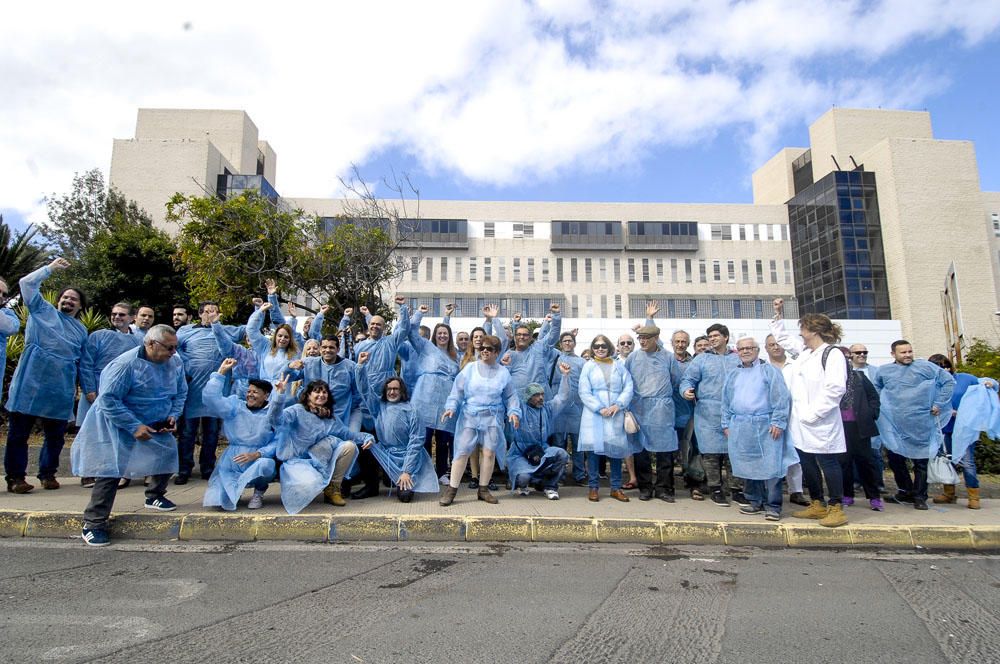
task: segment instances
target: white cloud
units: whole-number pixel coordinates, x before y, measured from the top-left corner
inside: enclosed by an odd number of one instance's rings
[[[426,168],[482,183],[515,186],[574,172],[629,167],[655,148],[693,144],[732,129],[744,137],[745,158],[751,166],[769,157],[782,130],[807,123],[832,104],[913,107],[948,83],[933,63],[912,62],[906,76],[878,76],[878,67],[823,68],[822,63],[834,60],[875,63],[920,41],[954,36],[968,46],[994,35],[1000,22],[1000,4],[984,0],[923,2],[844,0],[805,3],[788,0],[657,2],[588,2],[583,0],[330,3],[329,7],[278,11],[272,3],[241,2],[238,6],[185,2],[154,5],[120,2],[95,5],[20,3],[6,9],[8,29],[0,46],[0,78],[6,85],[0,110],[0,154],[5,155],[0,206],[21,210],[38,221],[42,195],[67,189],[74,171],[109,166],[111,138],[132,136],[137,107],[243,108],[279,154],[278,189],[291,196],[324,196],[338,190],[337,176],[383,150],[396,149],[413,154]]]

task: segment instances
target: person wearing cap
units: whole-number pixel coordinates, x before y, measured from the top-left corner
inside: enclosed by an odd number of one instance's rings
[[[659,344],[660,329],[651,323],[637,329],[639,350],[628,355],[624,365],[632,376],[634,393],[630,407],[640,426],[639,431],[631,436],[630,442],[635,460],[640,500],[647,501],[655,496],[667,502],[674,502],[673,469],[673,455],[679,446],[675,425],[673,393],[683,376],[683,366]],[[654,458],[656,466],[655,475],[652,465]]]
[[[563,378],[556,396],[551,404],[545,403],[545,388],[537,383],[530,383],[521,391],[522,413],[519,429],[510,428],[508,432],[512,441],[507,453],[507,466],[513,489],[521,495],[529,495],[533,488],[543,490],[548,500],[559,500],[558,485],[565,472],[568,455],[564,449],[547,443],[553,424],[573,398],[571,381],[567,379],[572,369],[567,363],[559,363],[559,371]]]
[[[550,372],[552,384],[560,388],[563,382],[570,382],[571,400],[556,417],[553,427],[552,444],[568,451],[571,438],[573,451],[571,454],[573,479],[576,484],[583,486],[586,482],[586,467],[584,461],[584,452],[579,449],[579,429],[583,406],[578,393],[580,375],[587,360],[575,354],[576,342],[576,331],[571,331],[560,334],[559,349],[560,353]],[[564,375],[557,367],[563,363],[570,367],[569,375]]]

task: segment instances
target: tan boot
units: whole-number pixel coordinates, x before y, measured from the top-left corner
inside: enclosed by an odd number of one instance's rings
[[[439,500],[439,506],[450,506],[453,502],[457,493],[457,487],[446,486],[442,491]]]
[[[487,485],[480,483],[478,490],[478,500],[482,500],[488,504],[498,504],[498,500],[490,491]]]
[[[938,504],[953,504],[957,502],[956,491],[956,486],[952,484],[942,484],[943,493],[935,496],[932,499],[933,503]]]
[[[819,525],[826,527],[838,527],[847,524],[847,518],[840,503],[834,503],[829,506],[827,515],[819,520]]]
[[[967,488],[968,498],[968,503],[967,505],[969,509],[980,509],[980,492],[979,488]]]
[[[792,517],[806,519],[821,519],[828,515],[828,509],[820,500],[812,500],[810,504],[806,509],[790,513]]]
[[[335,484],[331,482],[323,491],[324,501],[329,504],[340,507],[346,506],[346,502],[341,493],[341,488],[339,484]]]

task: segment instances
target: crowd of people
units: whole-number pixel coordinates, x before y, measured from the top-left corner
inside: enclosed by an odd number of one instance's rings
[[[184,486],[198,473],[207,482],[203,505],[235,511],[249,488],[248,509],[263,507],[269,486],[278,482],[282,506],[293,515],[319,498],[335,507],[388,492],[404,503],[421,494],[437,494],[440,507],[453,505],[464,482],[486,504],[498,503],[495,467],[505,470],[508,490],[558,501],[564,483],[587,485],[587,500],[601,501],[601,481],[607,478],[611,499],[627,503],[634,489],[640,499],[675,503],[678,474],[690,498],[780,521],[785,499],[802,507],[790,515],[833,527],[844,525],[858,487],[872,510],[883,511],[885,501],[928,509],[928,464],[944,452],[963,472],[969,509],[980,508],[974,449],[981,430],[997,435],[1000,417],[996,382],[954,372],[946,356],[916,359],[910,342],[894,341],[890,365],[871,367],[864,345],[840,346],[842,330],[824,314],[805,314],[794,331],[785,330],[782,300],[775,300],[770,333],[762,343],[750,336],[732,339],[726,325],[716,322],[695,339],[681,329],[662,339],[656,303],[648,303],[645,322],[614,341],[600,333],[577,355],[577,330],[563,331],[560,307],[555,303],[536,332],[517,314],[503,326],[497,306],[484,306],[482,326],[455,334],[450,325],[453,306],[432,330],[421,324],[428,307],[411,312],[403,297],[395,297],[399,318],[390,331],[384,318],[359,308],[365,328],[353,330],[354,309],[343,310],[336,334],[324,334],[324,319],[335,312],[326,305],[299,330],[292,305],[283,314],[275,282],[266,281],[267,298],[254,299],[255,310],[245,325],[223,325],[216,302],[199,303],[196,321],[185,304],[173,307],[171,325],[155,323],[153,309],[120,302],[110,309],[111,328],[88,334],[78,318],[87,301],[81,289],[65,288],[52,306],[41,296],[41,282],[69,263],[58,259],[21,279],[21,295],[29,312],[23,351],[10,385],[5,469],[8,493],[27,494],[28,438],[37,422],[45,435],[37,469],[41,488],[53,491],[68,423],[75,418],[80,428],[71,448],[72,470],[93,493],[84,513],[83,540],[96,547],[108,543],[107,525],[117,491],[138,480],[145,484],[145,507],[166,512],[177,507],[166,496],[169,480]],[[18,317],[7,307],[0,316],[0,337],[19,331]],[[898,489],[885,494],[882,448]],[[956,503],[956,485],[947,483],[934,503]],[[220,429],[229,444],[218,453]]]

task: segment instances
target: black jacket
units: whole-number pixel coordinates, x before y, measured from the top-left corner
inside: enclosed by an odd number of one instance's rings
[[[879,416],[880,408],[880,399],[876,389],[868,377],[860,371],[852,371],[853,376],[861,380],[861,389],[855,390],[852,407],[858,428],[858,435],[863,438],[871,438],[879,434],[876,422]]]

